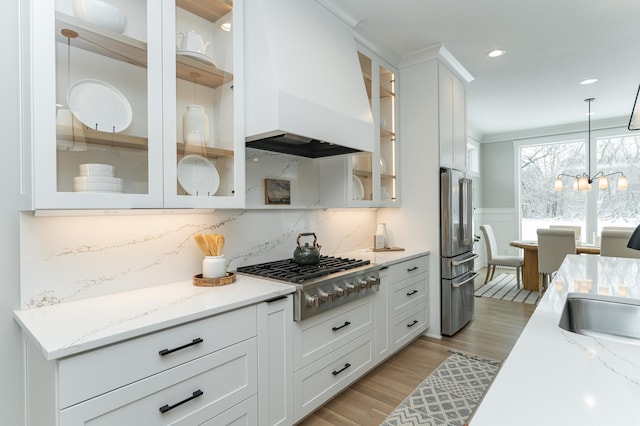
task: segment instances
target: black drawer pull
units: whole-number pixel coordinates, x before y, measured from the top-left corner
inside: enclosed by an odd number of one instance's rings
[[[414,266],[414,267],[409,268],[408,267],[407,272],[411,272],[417,270],[418,268],[418,266]]]
[[[159,355],[164,356],[169,354],[180,350],[203,342],[203,338],[196,338],[190,343],[171,349],[164,349],[159,351]]]
[[[411,296],[417,293],[418,293],[418,291],[414,289],[414,290],[408,293],[406,293],[407,296]]]
[[[332,331],[334,331],[334,332],[339,330],[350,325],[352,323],[348,321],[344,321],[346,322],[342,325],[337,327],[332,327]]]
[[[408,324],[407,325],[408,328],[412,327],[418,323],[418,320],[414,320],[412,323]]]
[[[350,363],[346,363],[343,368],[340,369],[332,372],[333,375],[336,376],[348,368],[352,366],[351,365]]]
[[[285,299],[287,299],[287,296],[285,295],[281,295],[283,296],[277,296],[273,298],[264,301],[267,303],[271,303]]]
[[[159,411],[164,414],[165,413],[185,403],[203,395],[203,392],[200,390],[198,390],[193,392],[192,396],[189,397],[173,405],[169,405],[167,404],[159,408]]]

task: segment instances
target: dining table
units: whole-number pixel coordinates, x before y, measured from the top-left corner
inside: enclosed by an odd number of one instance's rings
[[[538,256],[538,242],[533,240],[523,241],[517,241],[511,241],[510,245],[517,248],[523,249],[524,254],[523,257],[524,261],[523,270],[523,286],[525,290],[538,291],[539,289]],[[600,254],[600,246],[578,242],[576,244],[576,254]]]

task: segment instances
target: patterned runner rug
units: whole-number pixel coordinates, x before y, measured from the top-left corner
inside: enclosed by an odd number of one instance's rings
[[[516,286],[517,282],[515,274],[501,274],[496,277],[475,291],[475,296],[480,297],[485,297],[529,304],[537,304],[539,296],[539,292],[526,290],[521,285],[519,290]]]
[[[380,426],[398,426],[431,425],[464,426],[500,368],[501,362],[466,353],[450,351],[452,354],[423,381],[385,420]]]

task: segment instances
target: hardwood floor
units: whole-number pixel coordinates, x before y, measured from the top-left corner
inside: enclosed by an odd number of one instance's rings
[[[440,339],[420,337],[376,368],[301,422],[302,426],[328,426],[379,425],[404,399],[412,391],[439,365],[449,356],[448,349],[455,349],[498,360],[505,360],[536,306],[484,298],[476,298],[475,316],[473,321],[452,337],[444,337]]]

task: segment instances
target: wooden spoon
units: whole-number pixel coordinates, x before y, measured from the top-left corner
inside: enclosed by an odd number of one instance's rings
[[[218,249],[218,255],[221,255],[221,252],[225,242],[225,238],[223,235],[219,234],[217,235],[216,236],[216,245]]]
[[[208,234],[204,237],[206,237],[209,248],[209,256],[217,256],[218,250],[217,244],[216,242],[215,235],[213,234]]]
[[[210,250],[208,245],[207,240],[202,234],[195,234],[194,238],[198,246],[203,253],[207,256],[209,255]]]

